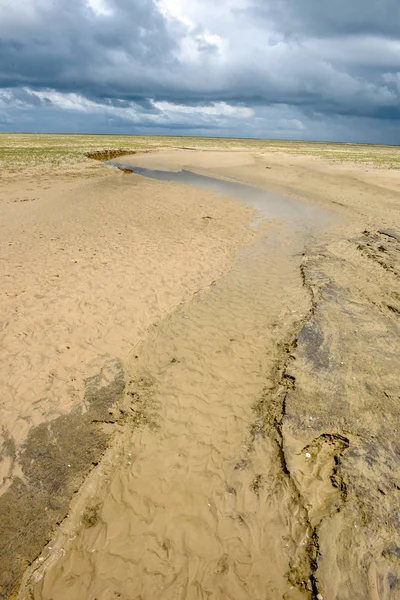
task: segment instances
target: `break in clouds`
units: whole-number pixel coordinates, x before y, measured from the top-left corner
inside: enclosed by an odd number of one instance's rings
[[[47,131],[215,135],[356,141],[396,144],[400,141],[400,2],[394,0],[116,0],[0,0],[0,131]]]

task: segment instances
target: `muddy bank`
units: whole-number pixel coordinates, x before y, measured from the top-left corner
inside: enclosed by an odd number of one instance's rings
[[[86,157],[92,159],[102,161],[106,161],[129,154],[129,155],[133,155],[137,152],[127,149],[106,149],[102,150],[97,150],[84,153]]]
[[[394,600],[400,596],[400,508],[400,446],[399,442],[400,422],[399,402],[400,398],[399,358],[400,340],[399,314],[400,286],[398,271],[400,264],[400,245],[396,235],[366,231],[361,235],[335,243],[310,254],[303,266],[304,281],[312,296],[313,306],[310,318],[299,334],[293,356],[288,363],[286,374],[293,383],[285,399],[285,413],[282,423],[283,446],[288,469],[307,511],[316,548],[313,577],[323,598],[351,599],[381,598]]]
[[[94,465],[98,464],[111,439],[112,429],[105,430],[101,423],[114,423],[117,418],[110,410],[119,401],[124,388],[124,377],[120,361],[108,360],[99,376],[86,380],[85,409],[77,408],[70,413],[32,429],[18,457],[21,472],[19,477],[14,477],[10,487],[0,498],[0,598],[9,598],[16,590],[25,569],[36,559],[53,535],[55,528],[67,515],[72,496],[76,493]],[[14,447],[9,445],[8,457],[14,462],[17,458]]]

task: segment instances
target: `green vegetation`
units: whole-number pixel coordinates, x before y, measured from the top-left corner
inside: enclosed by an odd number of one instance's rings
[[[210,138],[119,135],[24,134],[23,134],[0,133],[0,167],[3,171],[18,172],[29,166],[52,166],[61,167],[65,170],[80,165],[89,167],[90,160],[84,155],[88,152],[114,150],[138,151],[174,148],[210,148],[224,150],[232,149],[239,150],[251,150],[265,152],[283,152],[295,155],[305,155],[340,163],[362,163],[377,167],[396,169],[400,168],[400,148],[393,146],[380,146],[357,144],[306,142],[275,140]]]

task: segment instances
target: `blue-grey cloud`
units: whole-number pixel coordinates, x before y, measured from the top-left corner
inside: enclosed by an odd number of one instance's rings
[[[199,131],[231,132],[242,135],[267,135],[273,128],[268,115],[281,115],[290,136],[292,121],[301,122],[307,126],[293,131],[296,136],[315,136],[313,124],[329,123],[328,138],[346,138],[346,130],[333,126],[334,119],[355,120],[347,135],[364,141],[368,123],[372,141],[382,137],[370,123],[382,124],[380,130],[388,141],[396,144],[400,120],[400,8],[396,0],[362,0],[330,2],[323,0],[227,0],[124,0],[27,0],[10,0],[9,4],[0,4],[0,108],[3,112],[0,128],[21,128],[30,111],[35,111],[38,127],[50,127],[62,113],[58,129],[79,127],[84,113],[87,125],[118,130],[124,126],[156,129],[160,133],[177,129]],[[192,112],[185,114],[183,107],[192,107]]]
[[[246,10],[254,16],[274,21],[279,30],[287,35],[307,35],[344,37],[350,35],[377,35],[388,36],[398,40],[400,28],[400,5],[398,0],[303,0],[253,0]]]

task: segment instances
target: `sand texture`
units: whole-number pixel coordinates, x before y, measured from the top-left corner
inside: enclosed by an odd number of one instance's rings
[[[0,597],[39,600],[179,599],[394,600],[400,597],[400,447],[399,374],[400,257],[399,172],[332,163],[312,157],[241,149],[226,151],[216,150],[171,150],[115,158],[121,164],[160,169],[183,169],[257,186],[298,203],[300,210],[258,218],[254,208],[213,190],[148,178],[100,165],[94,174],[70,176],[9,178],[2,191],[1,392],[2,444],[0,514]]]

